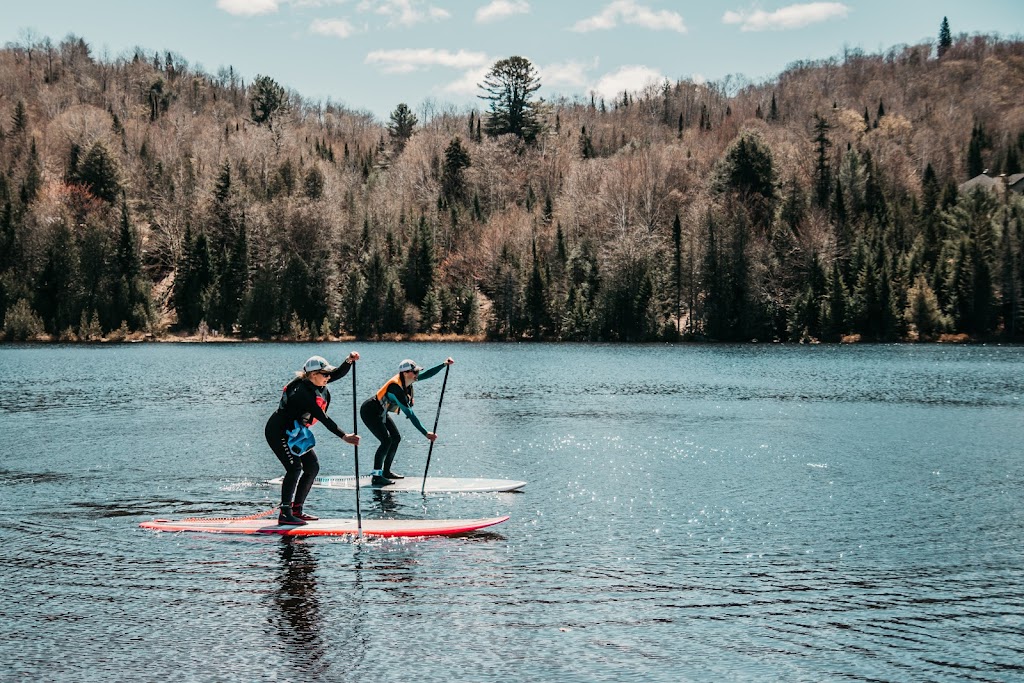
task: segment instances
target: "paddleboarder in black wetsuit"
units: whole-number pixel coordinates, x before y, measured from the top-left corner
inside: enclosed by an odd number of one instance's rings
[[[284,388],[277,411],[270,416],[265,427],[265,435],[269,445],[286,470],[281,493],[281,505],[278,524],[303,525],[317,517],[302,513],[302,507],[319,470],[319,462],[313,447],[315,442],[309,428],[319,420],[327,429],[351,445],[359,445],[360,436],[346,433],[326,414],[331,399],[327,384],[345,376],[353,363],[359,359],[358,352],[352,352],[341,366],[335,368],[319,355],[309,358],[299,373]]]
[[[431,441],[437,440],[436,434],[426,431],[413,410],[413,383],[433,376],[446,366],[452,365],[455,361],[449,357],[442,363],[425,371],[413,361],[406,358],[400,365],[398,373],[387,382],[372,396],[361,405],[360,414],[362,421],[381,442],[375,454],[371,482],[371,486],[385,486],[393,483],[394,479],[405,478],[393,472],[391,468],[398,447],[402,437],[388,412],[404,412],[416,428]]]

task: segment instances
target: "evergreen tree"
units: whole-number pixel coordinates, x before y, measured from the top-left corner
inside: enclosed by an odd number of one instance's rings
[[[230,240],[228,249],[218,281],[217,314],[211,325],[231,333],[235,324],[240,323],[244,305],[250,286],[248,230],[243,220]]]
[[[257,75],[250,89],[250,116],[252,121],[259,126],[265,123],[269,130],[273,131],[273,124],[275,119],[283,115],[288,109],[288,100],[286,90],[269,76]]]
[[[1004,211],[1004,215],[1000,243],[1000,259],[1001,271],[1000,275],[1001,307],[1000,313],[1003,323],[1005,337],[1015,339],[1024,328],[1024,306],[1022,306],[1022,294],[1024,294],[1024,270],[1020,266],[1024,261],[1020,241],[1019,219],[1011,222],[1008,211]]]
[[[944,16],[940,26],[938,41],[937,53],[939,58],[942,58],[952,45],[952,37],[947,17]]]
[[[987,146],[987,139],[983,128],[981,124],[976,122],[972,129],[967,156],[967,173],[969,178],[973,178],[981,174],[985,169],[982,153],[983,149]]]
[[[533,95],[542,86],[532,62],[522,57],[514,56],[495,63],[485,77],[481,86],[485,92],[480,98],[490,102],[490,111],[485,128],[486,133],[491,137],[507,134],[516,135],[528,143],[532,143],[541,131],[541,125],[535,106],[531,100]]]
[[[268,339],[279,333],[280,329],[279,319],[283,316],[278,305],[281,300],[281,288],[275,264],[269,259],[258,260],[251,287],[244,296],[240,316],[241,332],[246,336]]]
[[[405,295],[412,304],[421,306],[425,296],[434,285],[435,280],[436,262],[433,235],[425,216],[421,216],[418,227],[414,233],[407,255],[402,279]]]
[[[209,312],[212,288],[215,274],[208,240],[204,231],[194,235],[187,226],[184,241],[182,257],[178,265],[174,286],[174,306],[180,327],[187,330],[194,330],[205,320]]]
[[[317,166],[313,164],[306,173],[303,183],[303,191],[306,197],[314,201],[321,199],[323,195],[325,186],[325,179],[323,174]]]
[[[744,208],[750,212],[749,219],[761,230],[766,231],[774,218],[776,199],[776,183],[773,157],[771,151],[757,132],[745,131],[729,146],[724,156],[717,164],[714,186],[715,190],[738,199]]]
[[[918,335],[919,341],[929,341],[947,328],[948,322],[942,312],[935,294],[924,275],[917,275],[914,284],[908,292],[908,304],[904,314],[906,322]]]
[[[471,165],[471,160],[467,149],[463,146],[460,138],[455,136],[446,148],[442,173],[441,186],[442,197],[449,204],[463,201],[465,197],[465,183],[464,170]]]
[[[432,332],[442,323],[442,307],[441,294],[436,286],[429,289],[424,298],[421,307],[421,314],[420,327],[423,332]]]
[[[12,133],[16,135],[23,133],[28,129],[28,118],[25,105],[23,101],[19,99],[16,103],[15,106],[11,121],[12,127]]]
[[[113,306],[114,321],[126,321],[130,329],[136,330],[146,328],[151,312],[151,304],[147,287],[142,277],[142,266],[139,240],[136,229],[131,223],[126,201],[121,201],[121,216],[114,259],[112,277],[115,292]]]
[[[822,208],[827,208],[831,199],[832,185],[831,168],[827,157],[828,149],[832,144],[828,137],[828,132],[831,126],[826,119],[814,113],[815,122],[814,126],[815,134],[814,140],[816,147],[815,187],[815,205]]]
[[[542,216],[544,223],[549,225],[553,219],[553,201],[550,193],[546,192],[544,204],[542,212]]]
[[[39,189],[42,185],[42,165],[37,148],[35,138],[33,137],[30,144],[29,154],[25,164],[25,168],[20,195],[21,203],[25,207],[36,199]]]
[[[76,180],[84,185],[94,197],[109,203],[113,203],[121,193],[121,187],[118,168],[115,162],[102,142],[96,141],[79,167]]]
[[[405,103],[400,103],[390,115],[390,123],[387,128],[393,145],[399,153],[403,150],[408,141],[413,135],[418,119]],[[472,113],[470,119],[470,136],[472,136]]]
[[[506,245],[503,249],[498,262],[496,271],[490,284],[492,304],[492,316],[488,333],[492,336],[501,339],[516,338],[522,334],[524,326],[524,287],[519,265]]]
[[[676,320],[676,331],[677,337],[681,332],[681,311],[682,289],[682,251],[681,242],[682,236],[680,216],[676,212],[672,227],[673,257],[673,270],[675,295],[674,308],[674,312]]]
[[[709,111],[706,104],[702,102],[701,107],[699,123],[699,129],[703,131],[710,131],[712,127]]]
[[[96,322],[95,329],[88,330],[91,336],[100,337],[105,326],[107,330],[118,327],[122,318],[117,314],[112,312],[110,278],[110,255],[114,250],[107,230],[91,220],[86,226],[79,239],[79,274],[82,293],[81,313],[86,319],[86,328],[94,318]]]
[[[846,288],[838,261],[834,261],[831,273],[827,283],[827,297],[824,305],[825,311],[822,317],[822,339],[830,341],[839,341],[848,328],[847,319],[849,304]]]
[[[583,159],[589,159],[595,156],[593,143],[590,135],[588,134],[585,126],[582,126],[578,144],[580,153]]]
[[[526,287],[525,298],[525,312],[529,322],[530,329],[533,339],[542,340],[550,326],[548,318],[546,295],[546,284],[542,275],[541,266],[536,247],[535,240],[532,247],[532,264],[531,275]]]
[[[779,118],[779,113],[776,99],[776,95],[774,90],[772,94],[772,99],[770,105],[768,120],[773,121],[777,121]]]
[[[806,199],[804,195],[803,190],[794,174],[788,183],[789,190],[786,194],[781,208],[780,217],[793,235],[799,235],[800,229],[806,214]]]
[[[67,225],[62,223],[53,230],[47,250],[44,264],[35,289],[35,303],[34,308],[40,315],[46,331],[56,335],[78,323],[81,315],[80,302],[80,279],[78,270],[78,255],[74,239]]]

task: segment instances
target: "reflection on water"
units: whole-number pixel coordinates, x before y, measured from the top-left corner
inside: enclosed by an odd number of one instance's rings
[[[1024,678],[1024,349],[1017,347],[906,347],[419,345],[135,345],[95,347],[0,347],[0,544],[5,549],[0,620],[14,636],[0,644],[9,678],[18,680],[445,681],[867,680],[1006,681]],[[314,353],[340,359],[352,346],[363,354],[359,377],[385,379],[399,359],[455,356],[431,463],[432,475],[527,480],[520,494],[428,495],[361,489],[363,519],[471,518],[510,514],[506,524],[459,538],[391,539],[240,537],[148,532],[136,525],[154,517],[248,516],[274,507],[279,491],[263,482],[280,474],[261,430],[294,366]],[[306,507],[321,517],[355,517],[355,492],[313,489]],[[352,474],[354,452],[324,431],[317,432],[323,474]],[[373,391],[369,384],[332,390],[332,414],[347,431],[351,404]],[[412,437],[403,442],[401,460],[410,472],[424,466],[429,445]],[[435,407],[441,385],[425,382],[416,397],[427,415]],[[36,367],[66,369],[40,383]],[[360,469],[368,472],[373,449],[362,449]]]
[[[300,539],[282,537],[280,543],[280,560],[279,587],[275,593],[273,603],[276,613],[271,619],[284,646],[284,650],[295,658],[293,665],[295,671],[304,674],[319,674],[326,670],[326,644],[320,635],[324,626],[318,594],[316,558],[309,546]]]

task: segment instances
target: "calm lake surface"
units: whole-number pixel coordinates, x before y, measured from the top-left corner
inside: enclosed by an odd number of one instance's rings
[[[0,347],[0,542],[4,558],[0,679],[80,681],[676,681],[765,680],[1007,681],[1024,679],[1024,348],[983,346],[653,346],[345,343]],[[241,516],[274,507],[279,491],[262,482],[283,472],[263,439],[263,426],[292,372],[313,353],[339,363],[351,349],[360,351],[357,394],[361,403],[409,356],[428,367],[453,356],[430,474],[528,480],[521,493],[456,495],[360,494],[364,518],[464,518],[511,514],[509,522],[464,537],[353,541],[349,538],[281,539],[149,532],[137,525],[154,517]],[[317,426],[322,474],[352,474],[353,449]],[[422,476],[428,444],[403,417],[397,471]],[[313,489],[306,509],[323,517],[355,517],[355,493]],[[332,384],[331,415],[348,430],[352,424],[352,383],[348,377]],[[417,385],[417,411],[431,427],[444,373]],[[376,443],[361,425],[360,471],[368,473]]]

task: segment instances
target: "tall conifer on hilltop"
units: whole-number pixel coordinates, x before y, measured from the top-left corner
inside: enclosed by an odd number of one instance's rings
[[[947,17],[944,16],[940,25],[940,31],[939,29],[937,52],[939,58],[942,58],[952,45],[952,37]]]
[[[515,135],[532,144],[541,130],[541,124],[531,97],[542,87],[535,68],[529,60],[519,56],[513,56],[495,63],[485,77],[480,87],[486,92],[480,98],[490,102],[490,113],[485,124],[485,132],[492,137],[507,134]]]

